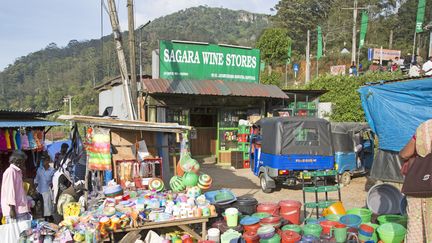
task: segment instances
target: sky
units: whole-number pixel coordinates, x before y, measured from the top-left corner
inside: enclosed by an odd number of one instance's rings
[[[2,0],[0,10],[0,71],[20,57],[43,49],[50,43],[54,42],[60,47],[66,46],[70,40],[81,40],[99,39],[101,35],[101,22],[103,22],[103,36],[111,34],[111,29],[108,14],[103,10],[103,21],[101,21],[101,0],[43,0],[39,1],[19,0],[8,1]],[[202,5],[207,5],[211,7],[221,7],[238,10],[242,9],[250,12],[272,14],[271,8],[275,6],[278,0],[135,0],[135,28],[148,21],[187,8]],[[121,30],[127,30],[127,0],[116,0]]]

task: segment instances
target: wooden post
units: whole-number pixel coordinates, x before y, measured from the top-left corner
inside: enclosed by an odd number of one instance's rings
[[[129,42],[129,52],[131,76],[131,81],[130,85],[131,91],[131,99],[132,105],[136,111],[138,107],[137,104],[137,87],[136,62],[135,41],[134,15],[134,13],[133,0],[129,0],[127,1],[128,13],[128,20]]]

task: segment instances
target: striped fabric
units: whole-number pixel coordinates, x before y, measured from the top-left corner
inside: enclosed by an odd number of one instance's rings
[[[432,242],[432,198],[420,198],[408,197],[408,206],[407,210],[408,216],[408,229],[405,243],[427,243]]]

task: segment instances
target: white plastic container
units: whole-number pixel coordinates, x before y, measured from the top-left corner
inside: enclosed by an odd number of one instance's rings
[[[219,243],[220,241],[220,230],[216,228],[209,228],[207,234],[208,232],[208,240],[215,241],[213,242]]]

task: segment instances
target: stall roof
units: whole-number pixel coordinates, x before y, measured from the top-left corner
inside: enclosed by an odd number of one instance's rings
[[[283,92],[289,96],[292,97],[296,96],[298,100],[299,99],[306,99],[307,96],[310,100],[313,100],[319,97],[328,92],[328,90],[309,90],[291,89],[284,89]]]
[[[91,116],[69,115],[62,115],[57,119],[70,121],[103,127],[111,128],[115,128],[129,130],[136,130],[147,131],[160,132],[179,133],[186,130],[191,130],[193,127],[180,125],[176,123],[159,123],[140,121],[125,120],[115,119],[108,117],[95,117]]]
[[[64,125],[64,124],[56,122],[38,119],[21,119],[17,120],[13,119],[0,119],[0,127],[3,128],[23,127],[43,127],[60,126]]]
[[[59,110],[39,111],[26,111],[14,110],[4,109],[0,109],[0,119],[5,118],[3,119],[8,119],[12,120],[12,118],[21,118],[19,119],[30,118],[41,117],[43,118],[49,115],[59,111]]]
[[[288,99],[288,97],[281,89],[274,85],[265,85],[261,84],[240,82],[217,80],[182,80],[150,79],[144,79],[143,82],[145,89],[151,94],[177,94],[198,95],[221,96],[257,97],[264,98],[269,98]]]

